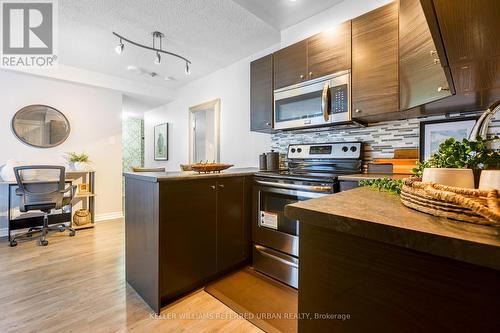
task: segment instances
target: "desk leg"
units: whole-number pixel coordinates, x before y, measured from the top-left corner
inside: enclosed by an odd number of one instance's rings
[[[89,198],[89,210],[91,214],[91,223],[94,223],[95,221],[95,198],[96,197],[92,196],[90,197]],[[89,175],[89,181],[90,191],[91,193],[95,193],[95,174],[94,172],[90,172]]]
[[[10,183],[7,187],[8,193],[8,208],[7,206],[8,212],[8,237],[9,243],[11,240],[11,187]]]

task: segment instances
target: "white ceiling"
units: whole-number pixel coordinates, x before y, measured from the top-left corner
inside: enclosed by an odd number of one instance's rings
[[[343,0],[297,0],[293,2],[289,0],[198,0],[59,0],[59,60],[61,64],[157,86],[176,88],[190,81],[203,76],[261,50],[280,42],[280,29],[303,20],[330,6],[335,5]],[[118,55],[113,51],[119,40],[111,34],[114,31],[134,41],[148,45],[152,43],[151,32],[157,30],[162,32],[167,36],[162,45],[164,49],[184,56],[192,61],[192,75],[186,76],[184,72],[184,62],[174,57],[164,56],[161,65],[155,65],[153,52],[125,44],[123,55]],[[158,77],[137,74],[126,69],[130,64],[150,72],[158,72]],[[173,81],[164,81],[164,76],[173,77]]]
[[[345,0],[232,0],[234,1],[269,24],[278,29],[281,30],[285,29],[327,9],[344,1]]]

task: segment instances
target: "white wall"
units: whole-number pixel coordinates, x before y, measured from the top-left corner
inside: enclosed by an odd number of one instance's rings
[[[0,166],[10,159],[28,163],[67,164],[62,155],[68,151],[87,152],[93,162],[92,166],[96,171],[96,219],[102,219],[113,216],[117,216],[122,213],[121,182],[122,177],[121,126],[122,97],[120,93],[105,89],[13,72],[5,71],[0,71],[0,99],[1,103],[0,116]],[[31,104],[45,104],[54,107],[62,112],[68,119],[72,130],[69,137],[62,145],[49,149],[34,148],[21,143],[12,133],[10,127],[12,117],[21,108]],[[4,200],[4,195],[0,195],[0,229],[6,227]]]
[[[165,166],[170,170],[179,170],[179,164],[188,162],[188,108],[221,97],[221,162],[228,162],[240,167],[247,166],[258,166],[258,154],[269,150],[271,146],[270,135],[250,132],[250,89],[249,62],[283,47],[304,39],[312,35],[337,25],[390,2],[392,0],[346,0],[335,6],[295,25],[286,29],[281,32],[281,43],[252,56],[241,60],[206,77],[193,82],[179,89],[174,95],[174,101],[153,110],[145,113],[145,166]],[[164,122],[169,122],[169,161],[165,162],[153,161],[153,126]]]
[[[190,107],[219,98],[221,99],[220,114],[221,125],[220,142],[220,158],[221,162],[233,164],[237,167],[258,166],[258,154],[269,150],[271,144],[270,135],[250,132],[250,61],[272,52],[279,47],[276,46],[249,57],[180,88],[175,95],[175,101],[145,113],[145,166],[166,166],[168,170],[179,170],[179,164],[186,164],[189,160],[189,149],[188,145],[189,123],[188,111]],[[153,138],[153,126],[165,122],[169,122],[169,162],[154,161],[153,156],[154,143]]]

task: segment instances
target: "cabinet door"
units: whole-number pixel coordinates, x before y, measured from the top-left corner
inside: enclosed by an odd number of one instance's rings
[[[500,93],[500,42],[498,41],[500,28],[499,14],[500,10],[500,0],[463,0],[458,3],[452,1],[434,0],[433,2],[453,78],[458,97],[471,97],[475,104],[477,109],[483,109],[499,99]]]
[[[251,126],[251,131],[264,132],[272,132],[273,114],[273,54],[269,55],[254,61],[250,65],[250,78],[251,82],[250,87],[250,104]]]
[[[404,110],[428,103],[451,95],[445,73],[442,67],[421,5],[419,0],[400,0],[399,38],[400,66],[400,109]]]
[[[346,70],[351,68],[351,21],[348,21],[335,28],[318,34],[307,39],[308,79],[316,78],[331,74],[340,71]]]
[[[302,41],[280,50],[274,53],[274,89],[278,89],[284,87],[298,83],[307,79],[307,40]]]
[[[247,205],[245,191],[245,177],[231,177],[218,180],[217,199],[217,270],[221,272],[243,261],[247,258],[249,243],[247,232],[248,231],[247,210],[251,208]]]
[[[363,117],[399,111],[398,64],[398,2],[393,2],[352,20],[352,95],[353,117],[362,119]]]
[[[174,181],[160,184],[160,288],[162,297],[173,298],[197,286],[216,274],[216,179],[197,179],[184,181]]]

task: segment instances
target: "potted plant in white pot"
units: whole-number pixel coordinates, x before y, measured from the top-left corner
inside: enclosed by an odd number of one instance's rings
[[[499,140],[498,136],[488,139],[484,139],[478,136],[477,140],[472,140],[464,139],[461,141],[457,141],[453,138],[449,138],[439,146],[439,150],[428,160],[423,162],[419,162],[413,171],[416,176],[421,177],[423,182],[433,182],[456,187],[474,188],[478,186],[481,171],[487,169],[500,169],[500,152],[489,148],[488,145],[491,141]]]
[[[84,153],[79,154],[74,152],[69,152],[65,154],[68,161],[70,169],[77,171],[83,171],[88,170],[90,161],[88,155]]]

